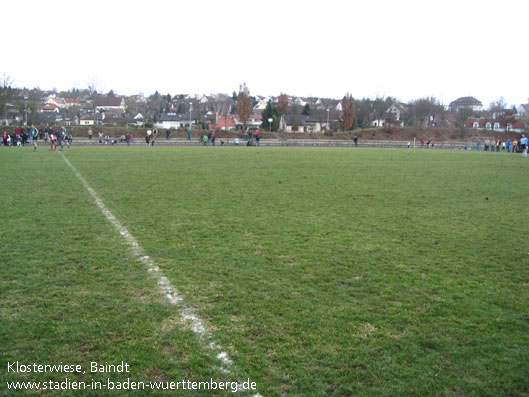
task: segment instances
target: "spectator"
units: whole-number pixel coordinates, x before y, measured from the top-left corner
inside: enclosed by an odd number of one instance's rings
[[[522,134],[522,136],[520,140],[520,150],[521,148],[523,157],[525,158],[527,157],[528,143],[528,138],[524,135],[526,134]]]
[[[357,136],[354,136],[353,140],[354,144],[354,147],[358,147],[358,140]],[[410,142],[408,142],[408,149],[410,146]]]

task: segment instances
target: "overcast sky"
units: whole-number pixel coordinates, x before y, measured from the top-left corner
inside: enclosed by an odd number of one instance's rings
[[[528,36],[529,0],[480,1],[468,0],[421,1],[273,0],[122,1],[110,0],[70,1],[40,1],[7,0],[2,3],[0,72],[10,76],[16,87],[38,87],[45,89],[85,88],[94,80],[100,92],[112,89],[119,94],[152,93],[156,90],[164,94],[233,92],[245,81],[253,95],[278,95],[282,92],[292,95],[341,98],[348,91],[355,97],[393,96],[405,102],[421,97],[434,96],[446,104],[461,96],[471,95],[482,101],[485,106],[502,95],[509,104],[528,103],[529,81],[527,74],[529,55]]]

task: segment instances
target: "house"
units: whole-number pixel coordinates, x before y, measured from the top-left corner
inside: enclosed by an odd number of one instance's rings
[[[307,115],[282,115],[279,124],[279,130],[284,132],[299,133],[307,132],[312,133],[320,133],[330,128],[330,125],[326,122],[315,116]]]
[[[499,132],[510,131],[517,132],[521,133],[526,131],[526,121],[519,119],[514,119],[510,120],[501,118],[492,119],[484,118],[468,118],[464,123],[465,128],[487,131],[495,131]]]
[[[518,113],[522,116],[526,116],[529,115],[529,103],[527,104],[523,104],[519,105],[518,109]]]
[[[266,98],[262,98],[264,99],[259,99],[259,101],[257,103],[253,108],[253,113],[257,114],[261,114],[266,108],[268,101]]]
[[[297,133],[301,133],[305,132],[305,123],[309,116],[303,115],[282,115],[279,124],[279,130],[286,132]]]
[[[46,105],[52,105],[56,106],[61,109],[67,109],[67,110],[75,106],[80,106],[80,102],[79,99],[65,98],[58,97],[54,96],[49,96],[46,101]]]
[[[404,112],[404,110],[405,110],[403,105],[398,103],[394,103],[387,109],[386,113],[391,116],[391,120],[394,121],[399,121],[401,120],[401,116]]]
[[[125,111],[126,107],[125,101],[124,97],[120,97],[116,96],[114,97],[105,97],[97,99],[95,103],[95,107],[97,111],[106,110],[116,110],[120,109]]]
[[[194,124],[195,124],[195,120],[191,119],[190,118],[189,114],[165,113],[160,117],[158,121],[155,125],[158,128],[163,128],[167,129],[174,128],[188,128]]]
[[[137,113],[136,116],[133,117],[134,123],[138,126],[143,126],[144,122],[144,118],[142,114],[143,113]]]
[[[385,113],[386,115],[384,119],[376,119],[371,121],[371,127],[382,127],[387,125],[404,127],[404,121],[400,119],[403,113],[404,113],[405,109],[403,105],[398,103],[394,103],[387,109]],[[433,121],[432,117],[429,118]]]
[[[246,126],[251,127],[259,128],[261,126],[262,122],[262,115],[260,114],[251,114],[246,122]],[[234,118],[238,128],[240,129],[244,128],[244,124],[240,119],[239,115],[235,113]]]
[[[469,96],[467,97],[461,97],[450,103],[449,107],[452,112],[457,112],[462,109],[469,109],[475,112],[480,112],[483,106],[481,102],[473,97]]]
[[[101,114],[96,113],[92,113],[90,114],[86,114],[81,116],[79,123],[82,126],[86,126],[101,125],[103,120],[103,118]]]
[[[217,123],[210,123],[209,126],[208,126],[210,130],[215,130],[232,131],[236,129],[237,128],[237,124],[235,119],[234,116],[220,116]]]
[[[59,113],[59,108],[57,105],[51,104],[48,103],[39,107],[39,112],[42,113]]]

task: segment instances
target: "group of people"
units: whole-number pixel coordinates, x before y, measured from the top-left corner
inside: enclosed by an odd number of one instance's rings
[[[17,127],[9,134],[8,132],[4,132],[2,138],[2,145],[17,147],[28,145],[31,138],[35,152],[38,148],[38,140],[40,139],[46,142],[50,141],[51,145],[51,150],[56,150],[59,145],[62,151],[65,143],[69,150],[72,140],[72,136],[67,131],[65,127],[62,125],[56,133],[52,127],[39,129],[32,124],[31,127]]]
[[[260,144],[260,133],[259,129],[254,131],[250,130],[245,134],[245,137],[244,137],[247,142],[247,146],[259,146]]]
[[[482,142],[481,139],[478,139],[477,144],[477,150],[480,151],[482,143],[484,151],[497,152],[503,151],[515,153],[522,153],[523,157],[527,157],[528,143],[528,139],[523,133],[519,140],[516,139],[512,141],[509,139],[506,141],[496,138],[491,139],[487,138]]]
[[[427,140],[426,143],[424,139],[422,139],[421,142],[421,148],[424,148],[426,144],[426,148],[434,148],[435,146],[435,142],[432,140]],[[411,143],[412,142],[408,142],[408,148],[410,147]]]
[[[158,131],[156,128],[152,130],[148,129],[146,133],[146,136],[145,141],[147,146],[154,146],[156,139],[158,135]],[[129,144],[129,142],[126,143]]]
[[[208,134],[203,136],[202,139],[204,147],[205,146],[207,146],[208,142],[211,142],[213,147],[214,146],[216,145],[216,132],[214,131],[210,132],[208,132]]]

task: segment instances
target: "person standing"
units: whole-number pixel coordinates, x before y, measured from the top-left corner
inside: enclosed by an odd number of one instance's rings
[[[526,134],[522,134],[522,136],[520,140],[520,148],[522,151],[522,155],[525,159],[527,157],[528,143],[528,138],[524,135]]]
[[[89,126],[88,131],[88,139],[91,140],[92,138],[92,136],[93,132],[91,128]]]
[[[169,140],[171,132],[170,128],[169,130],[168,128],[166,131],[166,139]]]
[[[31,135],[33,143],[34,149],[34,151],[37,151],[38,146],[37,142],[38,136],[39,131],[37,129],[33,124],[32,126]]]
[[[61,126],[60,130],[57,132],[56,137],[56,141],[55,150],[57,145],[61,147],[61,152],[63,149],[63,141],[62,143],[63,137],[63,128],[65,128]]]
[[[425,142],[423,138],[421,141],[421,148],[425,148],[424,147]]]
[[[190,141],[191,139],[191,134],[192,132],[190,127],[188,130],[187,128],[187,140]]]
[[[209,136],[205,135],[203,137],[203,145],[206,146],[207,146],[208,141],[208,137]]]
[[[149,146],[152,144],[150,143],[151,141],[152,132],[149,128],[146,133],[146,139],[145,137],[146,145]]]
[[[358,140],[357,136],[354,136],[353,140],[354,144],[354,147],[358,147]],[[410,146],[410,142],[408,142],[408,149]]]
[[[255,131],[255,136],[256,146],[259,146],[260,144],[260,131],[258,130]]]
[[[154,144],[158,134],[158,130],[155,128],[154,128],[151,138],[151,146],[154,146]]]
[[[65,140],[67,145],[67,149],[70,150],[71,148],[71,144],[73,139],[71,134],[67,132],[66,133]]]
[[[482,139],[478,138],[477,143],[477,150],[480,151],[481,145],[481,140]]]
[[[512,143],[510,139],[507,142],[507,152],[510,153],[511,151]]]
[[[50,150],[56,150],[57,146],[57,137],[54,133],[50,133],[52,134],[49,134],[50,144]]]
[[[211,134],[211,141],[213,146],[215,146],[216,134],[216,133],[214,130]]]

